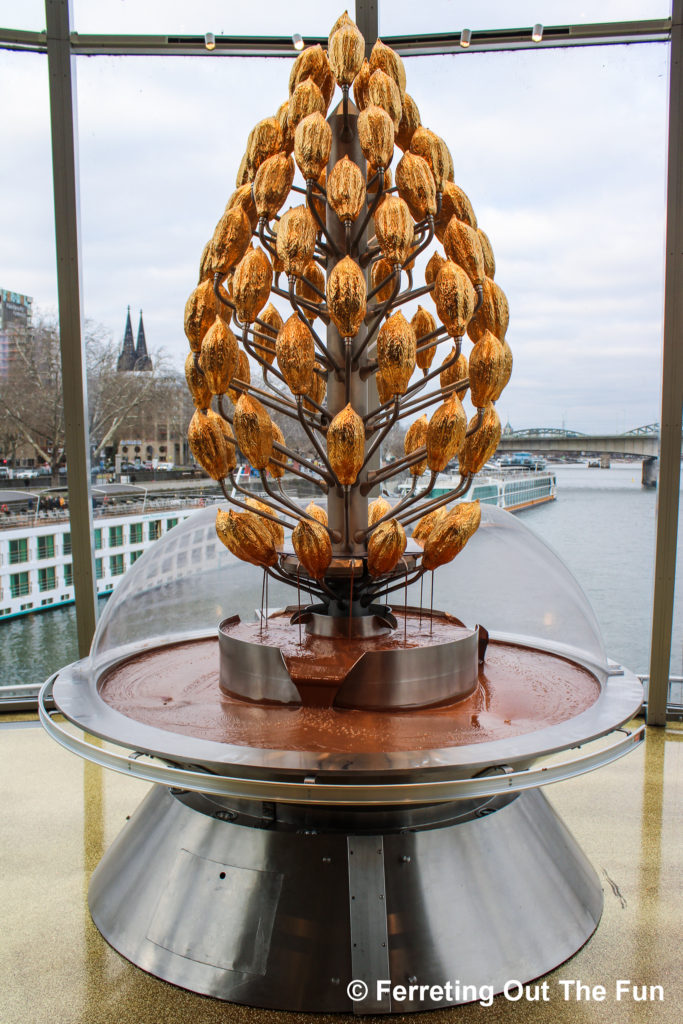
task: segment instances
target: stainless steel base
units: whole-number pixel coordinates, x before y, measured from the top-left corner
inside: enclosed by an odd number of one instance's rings
[[[94,922],[112,947],[147,972],[186,989],[242,1004],[291,1011],[398,1013],[438,1007],[474,999],[462,986],[489,986],[498,993],[508,980],[530,981],[558,966],[585,944],[599,922],[604,897],[596,873],[539,789],[483,801],[395,810],[352,810],[233,802],[154,787],[100,863],[92,879],[89,901]],[[450,998],[431,997],[428,991],[400,1001],[377,993],[378,980],[398,986],[451,984]],[[353,979],[368,984],[368,997],[354,1003],[346,990]]]

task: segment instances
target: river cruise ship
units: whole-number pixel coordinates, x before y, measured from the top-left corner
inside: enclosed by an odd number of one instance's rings
[[[556,500],[556,476],[550,471],[526,471],[502,470],[488,467],[477,479],[463,500],[468,501],[478,500],[485,504],[491,504],[511,512],[515,512],[551,501]],[[432,497],[437,497],[445,494],[457,486],[460,479],[457,474],[452,477],[444,474],[439,476],[437,483],[431,493]],[[412,484],[412,480],[402,482],[398,489],[399,496],[404,496],[409,490]],[[421,490],[429,485],[429,474],[425,473],[418,481],[417,490]]]

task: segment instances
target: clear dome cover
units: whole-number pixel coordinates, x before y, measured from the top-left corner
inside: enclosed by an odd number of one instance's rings
[[[492,506],[482,505],[481,527],[456,559],[433,573],[434,608],[452,613],[469,625],[481,624],[494,636],[536,646],[576,659],[601,672],[608,668],[601,631],[587,597],[560,557],[514,515]],[[238,613],[244,621],[255,618],[262,603],[263,572],[235,557],[220,543],[215,532],[216,505],[200,510],[160,539],[131,567],[112,595],[100,619],[91,650],[91,665],[96,671],[130,651],[194,636],[211,634],[223,618]],[[268,609],[297,603],[297,591],[271,580],[268,584]],[[428,572],[421,583],[408,589],[408,604],[430,606],[432,578]],[[405,602],[402,589],[391,595],[396,605]],[[301,604],[310,603],[302,586]]]

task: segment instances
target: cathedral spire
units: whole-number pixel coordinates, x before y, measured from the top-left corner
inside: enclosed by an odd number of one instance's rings
[[[132,371],[135,367],[136,356],[130,314],[130,305],[127,308],[127,316],[122,349],[117,362],[117,371],[124,372]]]
[[[145,334],[143,322],[142,310],[140,310],[140,317],[137,336],[137,344],[135,352],[135,358],[134,369],[137,371],[152,371],[152,362],[148,354],[147,350]]]

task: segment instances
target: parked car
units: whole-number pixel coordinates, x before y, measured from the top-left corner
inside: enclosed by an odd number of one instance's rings
[[[14,476],[15,479],[33,479],[37,478],[38,474],[38,470],[27,468],[29,469],[22,469],[15,471]]]

